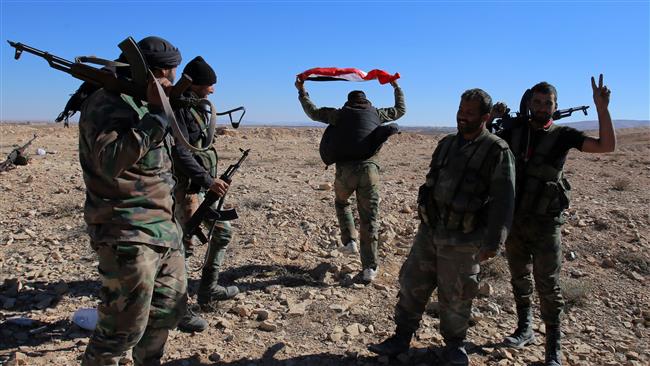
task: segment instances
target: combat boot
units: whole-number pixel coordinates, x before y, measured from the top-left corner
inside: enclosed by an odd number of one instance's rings
[[[180,321],[177,327],[181,332],[190,333],[197,332],[201,332],[205,330],[208,325],[207,321],[199,316],[192,310],[188,308],[186,313]]]
[[[534,333],[532,327],[532,311],[530,307],[517,307],[518,323],[517,328],[513,334],[504,338],[503,345],[514,348],[521,348],[533,342],[535,339]]]
[[[561,331],[559,325],[546,325],[546,332],[545,355],[545,366],[561,366]]]
[[[453,341],[444,341],[447,343],[443,349],[440,357],[441,361],[440,365],[445,366],[469,366],[469,358],[465,349],[464,342],[463,340],[455,340]]]
[[[229,286],[225,287],[217,285],[217,286],[212,287],[205,289],[200,288],[198,292],[197,298],[197,302],[201,305],[207,305],[216,302],[230,299],[236,296],[240,292],[237,286]]]
[[[382,342],[377,344],[372,344],[368,346],[368,350],[374,353],[385,356],[394,357],[402,353],[408,352],[413,334],[413,332],[407,331],[402,329],[398,326],[396,330],[394,335],[388,338]]]

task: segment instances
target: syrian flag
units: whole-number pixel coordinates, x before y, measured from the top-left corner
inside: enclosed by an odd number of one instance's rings
[[[298,78],[303,81],[307,80],[318,81],[355,81],[357,82],[377,79],[380,84],[384,84],[389,83],[400,78],[400,74],[396,73],[392,75],[383,70],[374,69],[367,73],[361,70],[354,68],[317,67],[305,71],[297,75]]]

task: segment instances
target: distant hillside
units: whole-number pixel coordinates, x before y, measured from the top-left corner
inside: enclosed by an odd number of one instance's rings
[[[646,127],[650,127],[650,121],[646,120],[614,120],[613,122],[616,129]],[[598,120],[590,120],[588,121],[581,121],[577,122],[563,123],[559,122],[558,124],[569,126],[583,131],[590,130],[598,130]]]

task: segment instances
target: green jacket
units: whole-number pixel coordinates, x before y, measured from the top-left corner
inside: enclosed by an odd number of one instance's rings
[[[469,242],[481,236],[486,248],[495,249],[505,242],[512,222],[515,199],[515,162],[506,142],[484,129],[477,138],[461,145],[462,137],[458,134],[452,134],[445,137],[439,142],[433,154],[425,185],[421,187],[418,200],[423,220],[439,232],[444,232],[457,237],[465,237]]]

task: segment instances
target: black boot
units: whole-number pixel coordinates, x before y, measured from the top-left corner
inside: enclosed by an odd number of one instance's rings
[[[186,313],[180,321],[177,327],[180,331],[187,333],[200,332],[204,331],[208,325],[207,321],[199,316],[192,310],[188,308]]]
[[[561,366],[561,331],[559,325],[550,325],[546,324],[546,333],[545,356],[545,366]]]
[[[469,365],[469,358],[465,349],[463,340],[456,340],[452,341],[445,341],[445,346],[440,357],[441,361],[440,365],[445,366],[465,366]]]
[[[413,332],[402,329],[398,326],[394,335],[388,338],[382,342],[377,344],[372,344],[368,346],[368,350],[374,353],[385,356],[394,357],[402,353],[408,352],[413,334]]]
[[[231,286],[225,287],[218,285],[219,272],[225,256],[226,246],[230,239],[228,238],[223,242],[211,243],[204,268],[203,269],[198,291],[197,298],[198,303],[203,307],[216,305],[216,302],[233,298],[241,291],[235,286]]]
[[[503,343],[506,347],[521,348],[533,342],[535,339],[534,333],[532,327],[532,312],[530,307],[518,307],[517,310],[518,320],[518,324],[517,328],[513,334],[504,338]]]
[[[225,287],[217,285],[218,286],[211,286],[203,289],[199,289],[197,297],[197,301],[201,306],[208,305],[212,305],[216,302],[230,299],[236,296],[240,292],[237,286],[229,286]]]

